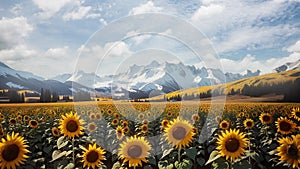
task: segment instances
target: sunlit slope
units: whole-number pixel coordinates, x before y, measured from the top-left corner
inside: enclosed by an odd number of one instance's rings
[[[285,96],[285,101],[298,101],[300,96],[300,70],[293,70],[289,71],[276,73],[267,74],[259,76],[252,77],[224,84],[217,85],[211,86],[205,86],[197,88],[194,88],[177,91],[163,95],[157,96],[150,99],[151,100],[180,100],[182,99],[187,100],[199,98],[205,98],[213,96],[226,95],[243,95],[257,97],[269,94],[281,94]]]

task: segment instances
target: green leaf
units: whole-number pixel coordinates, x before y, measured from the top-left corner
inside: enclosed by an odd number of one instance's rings
[[[173,151],[173,148],[171,148],[166,150],[165,151],[164,149],[163,154],[161,158],[162,159],[168,155]]]
[[[173,169],[173,164],[169,164],[167,160],[163,161],[160,161],[158,164],[158,168],[161,169]]]
[[[199,165],[202,166],[205,164],[205,159],[203,158],[197,158],[196,160]]]
[[[229,167],[228,163],[225,159],[221,158],[218,158],[218,159],[214,161],[212,165],[214,169],[229,169]]]
[[[193,165],[193,164],[191,160],[185,160],[187,159],[184,160],[181,162],[176,161],[175,164],[175,168],[180,169],[191,169]]]
[[[56,160],[61,158],[62,157],[66,155],[66,151],[61,152],[60,150],[54,150],[52,154],[52,160],[49,162],[52,162]]]
[[[208,160],[205,165],[209,164],[220,158],[221,156],[218,151],[214,150],[215,151],[212,151]]]
[[[150,166],[152,165],[147,165],[142,167],[145,169],[154,169]]]
[[[121,167],[121,166],[120,162],[116,162],[116,164],[115,162],[112,168],[113,169],[120,169]]]
[[[196,154],[197,156],[197,149],[194,147],[189,147],[191,148],[187,149],[186,149],[185,153],[186,151],[186,156],[193,160],[194,162],[195,158]]]
[[[252,169],[252,165],[246,160],[244,160],[237,163],[234,163],[233,165],[233,169]]]
[[[68,143],[67,139],[66,141],[64,141],[64,137],[63,136],[61,137],[57,140],[57,145],[58,149],[60,149],[64,147],[68,144]]]
[[[75,167],[73,163],[69,163],[66,167],[63,168],[66,169],[74,169],[74,167]]]

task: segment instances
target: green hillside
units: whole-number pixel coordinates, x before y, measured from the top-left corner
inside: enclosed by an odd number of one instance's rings
[[[158,96],[148,99],[153,101],[172,100],[189,100],[199,98],[207,98],[212,96],[229,95],[242,95],[254,97],[258,97],[269,94],[273,94],[284,95],[284,101],[300,102],[300,70],[292,70],[290,71],[282,72],[278,73],[274,73],[243,79],[225,84],[216,85],[212,86],[205,86],[197,88],[194,88],[177,91],[163,95]]]

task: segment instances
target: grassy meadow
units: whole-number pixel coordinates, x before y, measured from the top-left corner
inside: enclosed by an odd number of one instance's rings
[[[300,127],[300,104],[280,103],[230,103],[214,106],[208,103],[199,104],[199,102],[192,101],[188,102],[168,102],[146,103],[122,102],[87,102],[75,103],[15,104],[0,105],[0,114],[1,126],[0,135],[2,139],[0,145],[0,168],[6,168],[93,168],[171,168],[275,168],[298,168],[300,159]]]

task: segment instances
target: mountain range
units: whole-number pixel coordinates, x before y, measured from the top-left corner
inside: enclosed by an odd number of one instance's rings
[[[29,72],[15,70],[0,62],[0,89],[27,89],[39,91],[44,87],[61,95],[70,95],[81,91],[88,92],[94,92],[102,94],[112,94],[113,97],[124,99],[133,98],[141,98],[158,95],[184,89],[193,88],[201,86],[208,86],[225,83],[260,75],[260,70],[253,72],[249,70],[244,73],[223,73],[220,69],[204,68],[206,67],[199,68],[181,63],[167,63],[169,62],[160,63],[156,61],[153,61],[146,65],[133,65],[128,68],[128,70],[114,75],[99,76],[94,73],[88,73],[81,70],[76,72],[73,74],[62,74],[49,79],[46,79],[35,75]],[[288,63],[285,65],[289,68],[275,68],[276,71],[280,70],[282,71],[299,68],[299,60],[298,63]]]

